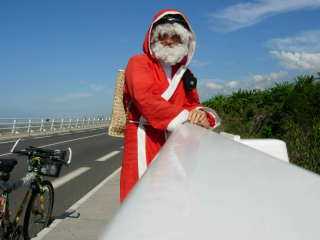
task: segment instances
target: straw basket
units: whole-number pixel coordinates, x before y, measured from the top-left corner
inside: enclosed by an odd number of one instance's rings
[[[123,94],[124,78],[125,80],[124,74],[124,70],[119,70],[116,79],[114,94],[112,109],[112,113],[111,122],[108,129],[108,135],[116,137],[124,137],[124,131],[126,120],[126,115],[123,103]]]

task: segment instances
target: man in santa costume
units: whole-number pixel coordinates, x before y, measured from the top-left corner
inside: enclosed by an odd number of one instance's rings
[[[207,128],[214,128],[220,124],[219,116],[211,109],[201,106],[196,88],[196,79],[188,68],[190,62],[195,50],[195,35],[187,19],[181,12],[174,10],[163,10],[156,14],[146,35],[143,45],[143,53],[132,57],[129,61],[125,71],[124,99],[124,103],[127,115],[127,121],[125,129],[124,148],[120,184],[120,200],[123,201],[132,188],[145,172],[148,166],[155,157],[165,142],[169,134],[186,121]]]

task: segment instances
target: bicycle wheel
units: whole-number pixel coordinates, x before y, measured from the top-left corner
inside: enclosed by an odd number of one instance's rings
[[[54,200],[54,190],[52,184],[48,181],[43,181],[40,188],[38,192],[33,192],[29,201],[25,214],[23,226],[23,233],[24,239],[30,239],[36,236],[41,230],[49,225],[52,215],[53,206]]]

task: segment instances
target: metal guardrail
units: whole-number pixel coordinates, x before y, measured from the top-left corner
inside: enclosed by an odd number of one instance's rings
[[[60,132],[75,131],[80,130],[107,126],[110,121],[110,117],[92,116],[94,117],[88,117],[76,118],[72,117],[66,118],[0,118],[0,138],[14,137],[18,135],[30,136],[34,135],[45,134],[51,134]]]

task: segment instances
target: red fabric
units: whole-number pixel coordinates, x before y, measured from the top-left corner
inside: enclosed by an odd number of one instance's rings
[[[143,53],[132,57],[129,61],[125,71],[124,104],[127,110],[127,122],[125,131],[124,146],[120,184],[120,198],[121,203],[139,179],[138,160],[138,149],[142,147],[146,153],[146,163],[149,165],[165,142],[167,129],[169,123],[184,110],[190,110],[200,106],[198,93],[195,89],[189,92],[184,91],[183,80],[180,81],[174,93],[168,101],[160,97],[169,86],[169,82],[164,71],[158,61],[154,59],[149,48],[149,36],[151,29],[152,23],[146,36],[143,46]],[[143,125],[145,133],[145,146],[138,146],[138,128],[140,117],[146,118],[147,124]],[[182,14],[174,10],[162,10],[155,16],[153,21],[162,14],[173,11],[178,14]],[[173,67],[173,74],[176,72],[179,66]],[[184,59],[181,64],[185,63],[187,59]]]
[[[210,113],[206,112],[206,115],[209,123],[211,127],[214,127],[216,124],[216,120],[215,119]]]

